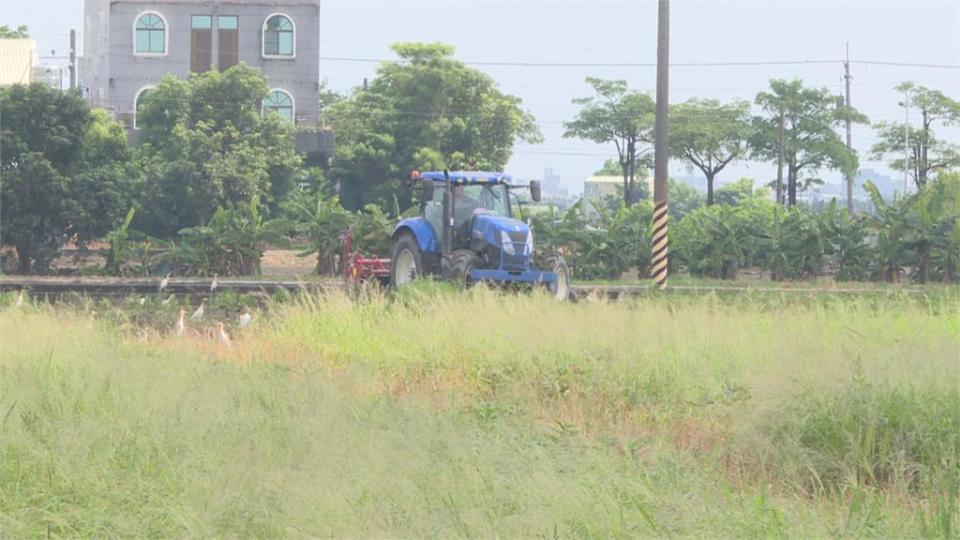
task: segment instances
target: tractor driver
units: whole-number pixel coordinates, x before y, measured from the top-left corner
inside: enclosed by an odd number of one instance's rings
[[[457,226],[469,221],[475,212],[480,206],[479,202],[467,193],[464,185],[460,184],[455,186],[453,191],[454,195],[454,219]]]
[[[454,186],[453,192],[454,208],[454,228],[455,236],[460,238],[460,241],[468,241],[472,218],[475,213],[481,206],[478,200],[473,198],[468,190],[466,190],[464,185],[460,184]]]

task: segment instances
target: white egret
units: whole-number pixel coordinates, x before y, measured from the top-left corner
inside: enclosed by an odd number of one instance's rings
[[[175,325],[175,332],[177,336],[183,336],[186,330],[185,319],[186,310],[181,308],[179,311],[178,319]]]
[[[218,335],[220,343],[226,346],[231,346],[231,340],[224,327],[224,323],[219,321],[218,326]]]
[[[195,320],[199,320],[203,318],[205,311],[205,307],[206,299],[203,299],[200,305],[192,315],[191,318]]]

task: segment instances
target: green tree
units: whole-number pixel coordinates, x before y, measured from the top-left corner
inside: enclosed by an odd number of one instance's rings
[[[638,199],[635,180],[638,169],[649,168],[640,159],[648,156],[653,140],[653,131],[655,115],[655,104],[652,98],[644,93],[630,90],[625,80],[606,80],[588,77],[586,81],[594,90],[595,96],[574,99],[573,103],[581,108],[575,119],[564,123],[564,137],[584,139],[601,144],[613,143],[616,147],[623,184],[624,199],[628,207]]]
[[[23,39],[29,37],[28,29],[27,25],[19,25],[15,30],[5,25],[2,26],[0,26],[0,39]]]
[[[369,84],[357,89],[347,98],[335,101],[325,115],[337,131],[337,146],[333,169],[334,176],[340,183],[341,202],[350,210],[357,210],[372,202],[389,209],[396,198],[402,211],[412,206],[412,192],[406,183],[413,168],[468,168],[501,170],[507,164],[516,141],[538,142],[541,138],[532,116],[521,108],[520,99],[501,92],[491,77],[452,58],[454,49],[444,44],[399,43],[391,47],[400,60],[382,64]]]
[[[885,122],[875,125],[879,141],[871,148],[874,159],[883,159],[889,156],[896,157],[888,163],[892,169],[900,171],[908,170],[918,189],[923,189],[933,172],[960,167],[960,146],[937,138],[933,129],[936,124],[947,126],[960,124],[960,103],[948,97],[941,92],[906,82],[895,88],[909,98],[900,104],[920,113],[921,122],[919,128],[900,122]],[[907,142],[905,138],[909,139],[909,165],[904,155]]]
[[[594,172],[594,175],[601,176],[622,176],[622,169],[617,159],[606,159],[601,168]]]
[[[742,178],[734,182],[729,183],[722,186],[717,190],[716,197],[716,202],[720,204],[737,205],[743,201],[754,196],[753,178]]]
[[[60,92],[40,83],[27,86],[19,85],[0,90],[0,107],[3,111],[3,126],[0,143],[3,149],[0,170],[2,177],[0,243],[15,247],[20,272],[46,271],[62,243],[70,238],[81,243],[105,232],[121,220],[129,207],[129,197],[136,175],[128,173],[122,161],[128,156],[123,131],[102,112],[92,114],[78,92]]]
[[[668,183],[669,209],[670,219],[675,222],[679,222],[685,215],[705,205],[705,199],[703,193],[685,183],[670,178]]]
[[[82,243],[102,236],[114,227],[127,213],[137,191],[141,186],[141,177],[133,159],[133,153],[127,143],[126,133],[122,125],[112,120],[108,111],[94,108],[91,112],[91,121],[84,137],[76,173],[71,176],[71,198],[74,208],[70,224],[69,234]]]
[[[767,117],[756,117],[753,122],[755,132],[751,145],[754,157],[766,161],[777,162],[779,146],[779,119],[781,107],[784,113],[784,165],[786,169],[786,203],[791,206],[796,205],[797,192],[806,190],[811,184],[822,184],[822,180],[813,175],[823,168],[840,170],[846,174],[854,174],[858,167],[857,155],[846,147],[845,143],[835,130],[848,119],[858,123],[866,123],[866,117],[851,108],[844,105],[842,100],[825,88],[820,89],[806,88],[800,80],[770,80],[770,92],[759,92],[755,101],[767,113]]]
[[[690,168],[696,167],[705,175],[707,182],[707,205],[714,204],[714,183],[718,174],[731,162],[745,156],[748,150],[748,143],[752,134],[751,121],[749,113],[749,103],[742,101],[723,104],[716,100],[694,98],[673,106],[670,115],[670,153],[674,158],[686,161]]]
[[[275,213],[286,196],[306,174],[302,169],[302,158],[294,149],[292,126],[278,114],[264,113],[261,103],[268,93],[266,81],[260,71],[241,63],[221,73],[214,71],[194,76],[188,82],[169,75],[143,97],[137,123],[141,130],[141,144],[136,152],[145,176],[145,188],[139,202],[144,215],[139,225],[149,233],[170,238],[182,228],[206,223],[218,207],[257,200],[262,204],[264,212]]]

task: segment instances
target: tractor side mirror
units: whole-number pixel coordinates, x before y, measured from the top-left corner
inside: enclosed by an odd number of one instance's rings
[[[535,180],[531,180],[529,185],[531,194],[531,197],[534,202],[540,202],[542,197],[541,189],[541,185],[539,181]]]
[[[433,200],[434,196],[434,182],[431,180],[425,179],[421,181],[421,201],[425,203]]]

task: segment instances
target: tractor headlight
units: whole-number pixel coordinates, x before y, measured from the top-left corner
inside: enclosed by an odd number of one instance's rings
[[[534,249],[533,232],[532,227],[528,232],[526,243],[526,254],[532,257]]]
[[[501,242],[503,251],[509,255],[514,255],[516,254],[513,242],[506,231],[501,230]]]

